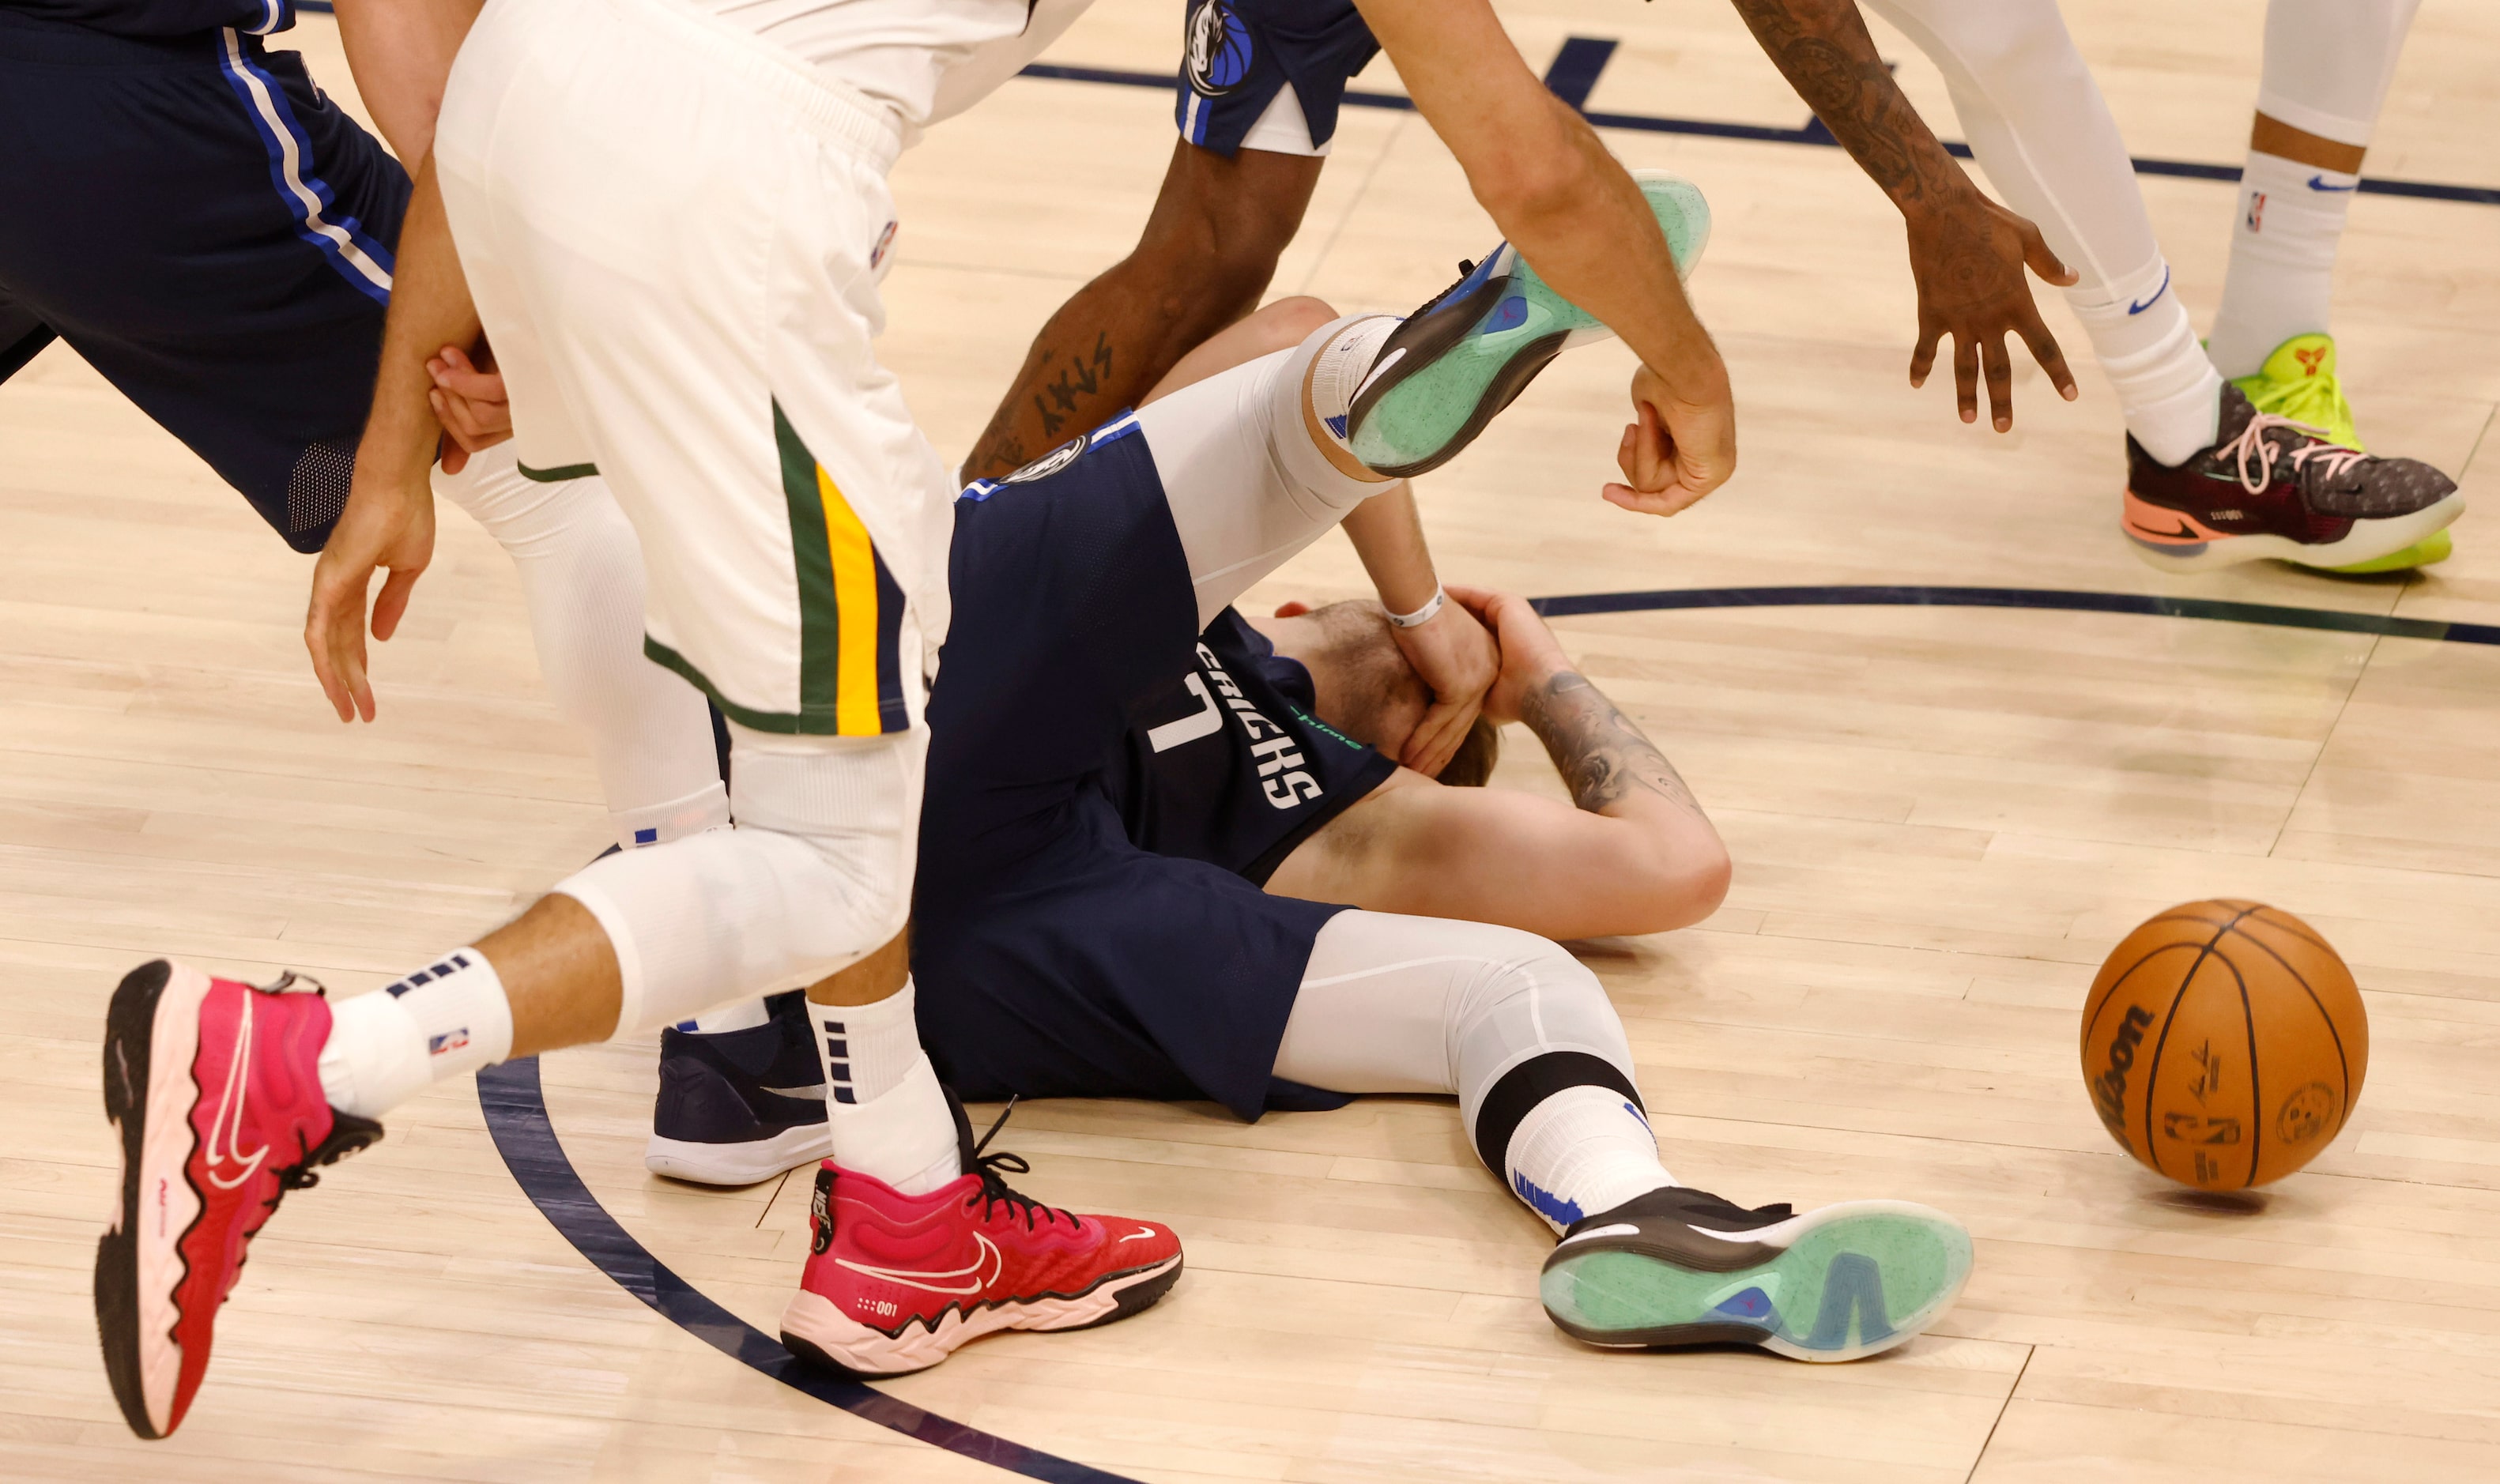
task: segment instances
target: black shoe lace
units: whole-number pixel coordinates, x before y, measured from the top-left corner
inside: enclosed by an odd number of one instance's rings
[[[1004,1174],[1030,1174],[1030,1163],[1019,1155],[1007,1151],[984,1156],[983,1152],[1007,1120],[1019,1099],[1012,1095],[997,1119],[972,1148],[972,1171],[982,1178],[983,1219],[988,1219],[995,1204],[1007,1204],[1012,1213],[1021,1214],[1029,1230],[1036,1230],[1038,1225],[1063,1219],[1081,1231],[1083,1219],[1064,1208],[1052,1207],[1013,1189],[1005,1182]]]

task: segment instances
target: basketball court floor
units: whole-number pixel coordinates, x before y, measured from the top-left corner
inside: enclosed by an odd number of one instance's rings
[[[2069,407],[2023,366],[2013,437],[1958,425],[1946,387],[1906,388],[1914,308],[1897,217],[1840,152],[1797,138],[1806,114],[1718,0],[1521,0],[1502,11],[1535,66],[1585,37],[1563,70],[1627,163],[1675,167],[1710,193],[1718,228],[1692,290],[1735,377],[1743,469],[1699,510],[1661,522],[1602,504],[1630,357],[1613,346],[1563,359],[1421,497],[1446,576],[1543,596],[1762,587],[1986,587],[2106,595],[2060,608],[1843,605],[1661,607],[1615,599],[1557,624],[1579,661],[1656,736],[1719,821],[1738,863],[1728,905],[1697,930],[1576,945],[1625,1011],[1670,1170],[1742,1203],[1905,1197],[1957,1212],[1978,1240],[1971,1285],[1933,1334],[1871,1363],[1810,1369],[1753,1353],[1597,1354],[1555,1333],[1533,1297],[1547,1233],[1476,1165],[1448,1105],[1392,1098],[1245,1126],[1205,1105],[1028,1105],[1003,1134],[1048,1200],[1172,1222],[1190,1270],[1159,1308],[1108,1330],[985,1340],[933,1372],[868,1388],[784,1385],[771,1333],[805,1249],[805,1180],[721,1193],[657,1182],[639,1163],[655,1081],[648,1042],[572,1053],[427,1095],[272,1224],[220,1324],[216,1368],[174,1440],[135,1442],[112,1405],[95,1348],[87,1274],[115,1163],[96,1094],[103,1004],[120,972],[161,952],[259,980],[288,966],[352,993],[507,916],[601,848],[606,829],[580,742],[551,718],[507,559],[456,513],[402,636],[379,653],[380,725],[342,729],[317,694],[299,641],[309,575],[227,489],[58,346],[0,392],[0,1478],[33,1481],[2440,1481],[2500,1478],[2500,13],[2475,0],[2425,3],[2366,173],[2484,192],[2361,195],[2343,249],[2336,328],[2365,434],[2456,473],[2474,500],[2451,562],[2415,577],[2337,579],[2268,566],[2176,581],[2140,567],[2117,534],[2121,424],[2070,315],[2045,300],[2086,389]],[[1170,74],[1180,28],[1172,0],[1105,0],[1046,59],[1087,77],[1021,80],[905,159],[887,353],[941,450],[967,446],[1047,312],[1132,243],[1170,148],[1170,94],[1119,76]],[[2354,1121],[2309,1170],[2252,1199],[2193,1198],[2129,1162],[2096,1124],[2077,1068],[2077,1016],[2095,965],[2140,918],[2201,897],[2255,897],[2304,916],[2343,949],[2366,993],[2376,1053]],[[1402,313],[1492,241],[1456,167],[1411,112],[1355,107],[1274,290]],[[2253,93],[2261,4],[2070,0],[2070,19],[2138,156],[2236,166]],[[2210,179],[2144,181],[2180,289],[2203,322],[2219,298],[2233,192]],[[1360,568],[1332,539],[1259,589],[1260,602],[1361,594]],[[1935,72],[1878,27],[1916,102],[1951,133]],[[352,93],[327,19],[292,32],[327,87]],[[1500,785],[1560,790],[1530,739],[1514,731]]]

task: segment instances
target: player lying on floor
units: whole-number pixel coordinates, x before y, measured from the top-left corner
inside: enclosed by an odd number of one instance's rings
[[[1475,912],[1565,933],[1650,932],[1704,917],[1725,890],[1726,852],[1661,755],[1581,676],[1520,599],[1462,590],[1501,631],[1504,663],[1486,714],[1530,720],[1574,783],[1576,808],[1514,792],[1448,787],[1387,761],[1426,705],[1386,628],[1348,605],[1280,618],[1273,643],[1224,604],[1244,582],[1206,583],[1197,551],[1255,530],[1268,570],[1366,499],[1365,476],[1299,480],[1283,472],[1327,445],[1281,427],[1338,333],[1320,305],[1292,300],[1219,338],[1206,361],[1255,350],[1262,336],[1299,342],[1169,393],[1006,481],[975,483],[960,501],[949,575],[957,612],[935,694],[911,970],[922,1040],[938,1072],[969,1097],[1071,1096],[1213,1100],[1248,1120],[1270,1108],[1330,1108],[1360,1093],[1454,1094],[1479,1157],[1562,1236],[1541,1277],[1546,1310],[1567,1334],[1609,1347],[1740,1341],[1804,1360],[1847,1360],[1898,1345],[1944,1311],[1969,1270],[1969,1238],[1949,1215],[1899,1202],[1748,1209],[1675,1183],[1660,1163],[1624,1030],[1595,976],[1555,943],[1515,927],[1413,912]],[[840,1361],[857,1345],[895,1347],[950,1323],[931,1274],[978,1253],[918,1254],[910,1201],[828,1160],[817,1173],[808,1274],[782,1326],[794,1352]],[[1385,591],[1411,590],[1423,553],[1407,514],[1370,524],[1363,554]],[[811,1006],[818,1039],[841,1047],[851,1030],[837,1007]],[[826,1080],[839,1100],[848,1067],[828,1050]],[[672,1078],[686,1078],[690,1038],[677,1038]]]

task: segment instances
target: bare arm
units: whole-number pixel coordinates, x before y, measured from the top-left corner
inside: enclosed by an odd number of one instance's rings
[[[480,328],[453,245],[430,156],[420,168],[400,238],[372,412],[359,445],[349,498],[315,568],[305,639],[325,693],[343,721],[374,718],[375,705],[366,671],[366,597],[374,571],[388,568],[389,577],[372,603],[371,629],[378,642],[394,633],[418,577],[430,561],[435,532],[430,472],[442,436],[427,395],[434,385],[426,364],[441,346],[476,344]]]
[[[1572,792],[1573,806],[1512,789],[1445,787],[1404,770],[1294,850],[1268,882],[1269,891],[1382,910],[1496,922],[1558,939],[1661,932],[1702,920],[1723,901],[1731,874],[1726,847],[1675,770],[1642,733],[1567,661],[1524,600],[1462,587],[1453,593],[1494,622],[1503,642],[1503,675],[1488,700],[1487,714],[1524,720],[1543,742]]]
[[[337,0],[335,12],[346,56],[359,93],[391,149],[412,173],[429,154],[444,83],[459,46],[482,5],[482,0]]]
[[[1500,658],[1491,636],[1476,617],[1456,602],[1444,602],[1438,612],[1418,626],[1392,629],[1401,651],[1431,692],[1432,703],[1407,741],[1398,761],[1428,776],[1437,776],[1461,746],[1480,710],[1484,695],[1499,674]],[[1427,607],[1439,587],[1411,486],[1402,479],[1361,503],[1341,523],[1388,612],[1411,614]]]
[[[1920,330],[1909,373],[1913,386],[1924,384],[1941,336],[1952,335],[1958,406],[1963,422],[1977,420],[1977,381],[1984,369],[1995,429],[2011,429],[2011,370],[2002,340],[2009,331],[2022,339],[2068,401],[2077,397],[2076,385],[2056,344],[2038,314],[2023,274],[2025,264],[2052,283],[2070,284],[2076,278],[2048,250],[2033,223],[1996,205],[1979,191],[1902,94],[1877,50],[1855,0],[1733,0],[1741,16],[1793,88],[1904,216],[1920,301]]]
[[[1633,381],[1635,405],[1648,408],[1621,458],[1629,486],[1610,486],[1609,499],[1655,513],[1673,513],[1719,486],[1734,467],[1734,429],[1727,369],[1686,298],[1661,232],[1634,182],[1579,115],[1554,96],[1523,60],[1486,0],[1358,0],[1358,8],[1393,60],[1418,108],[1462,165],[1476,198],[1507,238],[1557,290],[1611,327],[1641,358],[1646,374]]]

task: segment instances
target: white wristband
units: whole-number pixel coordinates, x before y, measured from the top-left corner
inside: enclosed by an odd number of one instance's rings
[[[1436,583],[1435,592],[1426,604],[1414,611],[1402,614],[1392,612],[1386,614],[1392,624],[1400,629],[1413,629],[1429,622],[1442,610],[1446,600],[1446,592]]]

